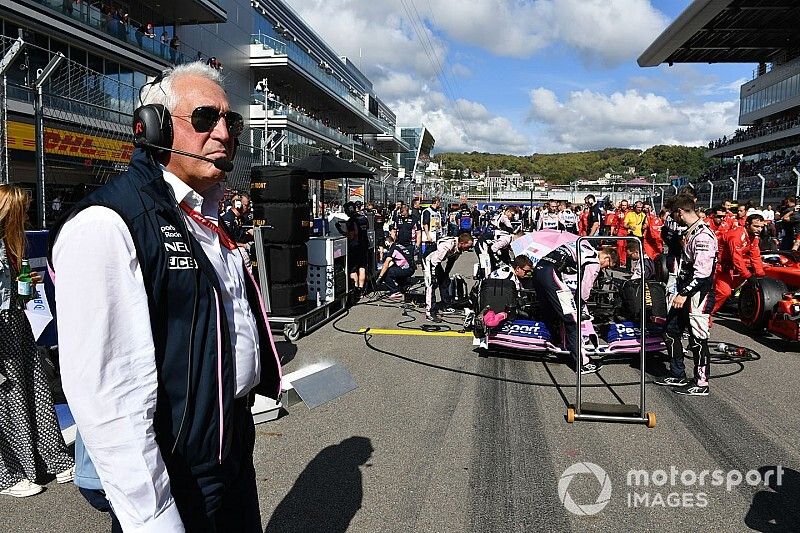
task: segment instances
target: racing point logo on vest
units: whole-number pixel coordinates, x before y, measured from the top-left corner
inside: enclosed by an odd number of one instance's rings
[[[189,270],[197,268],[196,263],[192,255],[188,245],[183,239],[182,234],[172,225],[160,226],[160,229],[164,237],[164,245],[167,256],[168,269],[173,270]]]

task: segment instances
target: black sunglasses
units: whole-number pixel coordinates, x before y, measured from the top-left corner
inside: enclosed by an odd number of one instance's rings
[[[196,107],[190,116],[175,116],[183,119],[190,118],[190,122],[197,133],[207,133],[213,131],[220,119],[224,117],[229,134],[236,139],[241,135],[244,129],[244,120],[241,114],[231,111],[221,113],[218,108],[211,106]]]

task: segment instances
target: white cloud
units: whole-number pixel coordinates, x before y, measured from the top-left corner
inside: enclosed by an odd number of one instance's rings
[[[468,67],[460,63],[454,63],[450,68],[453,75],[460,78],[466,78],[472,76],[472,70]]]
[[[553,32],[552,39],[575,49],[585,62],[592,63],[598,62],[604,65],[615,65],[638,56],[667,25],[668,19],[652,6],[650,0],[543,0],[546,19]]]
[[[614,65],[634,60],[666,25],[666,18],[646,0],[429,0],[425,2],[402,0],[286,0],[289,5],[339,54],[346,55],[373,81],[377,93],[396,113],[400,125],[414,125],[425,122],[437,138],[437,149],[460,150],[482,150],[515,153],[532,153],[531,142],[507,118],[498,116],[478,103],[461,100],[457,81],[473,74],[469,68],[458,62],[448,63],[449,40],[476,47],[496,56],[529,58],[549,47],[560,46],[573,51],[587,64]],[[451,82],[442,84],[440,77],[444,68]]]
[[[492,114],[481,103],[460,99],[455,103],[450,102],[440,93],[433,93],[397,102],[394,109],[398,116],[408,117],[408,124],[424,124],[436,139],[436,151],[475,151],[524,155],[532,152],[532,145],[529,137],[518,131],[509,120]]]
[[[535,147],[537,152],[599,149],[607,147],[631,147],[643,149],[656,144],[706,145],[710,139],[725,136],[736,129],[738,107],[735,102],[707,102],[695,104],[670,103],[665,97],[633,90],[604,94],[587,91],[574,91],[562,102],[547,88],[538,88],[530,92],[531,105],[528,119],[543,126],[543,132],[540,136]]]

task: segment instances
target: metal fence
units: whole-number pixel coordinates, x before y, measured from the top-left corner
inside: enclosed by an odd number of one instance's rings
[[[736,200],[740,203],[750,203],[756,206],[779,205],[785,197],[800,195],[800,172],[795,169],[773,173],[764,173],[754,176],[741,177],[738,182],[733,178],[707,182],[695,183],[695,189],[699,205],[709,207],[720,204],[725,200]]]

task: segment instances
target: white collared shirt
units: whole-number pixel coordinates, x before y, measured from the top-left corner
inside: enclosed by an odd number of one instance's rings
[[[190,232],[200,244],[204,252],[214,267],[222,290],[221,298],[225,311],[235,357],[236,377],[236,398],[246,394],[260,382],[260,373],[259,339],[255,317],[247,300],[244,276],[244,252],[240,247],[232,251],[221,245],[217,233],[184,214],[184,219]],[[197,193],[173,174],[164,169],[164,179],[172,189],[178,202],[185,202],[195,211],[199,213],[214,224],[218,226],[218,206],[223,194],[221,187],[215,185],[203,195]]]
[[[182,532],[183,525],[171,494],[169,477],[155,438],[153,424],[158,384],[147,294],[132,237],[126,224],[117,213],[107,207],[94,206],[84,209],[63,225],[53,249],[53,264],[56,274],[55,291],[63,388],[87,450],[115,512],[125,532]],[[221,294],[235,355],[237,396],[242,396],[260,381],[260,363],[256,323],[245,297],[241,254],[220,246],[218,235],[184,215],[184,220],[214,267],[220,282]],[[215,222],[220,189],[214,188],[202,197],[173,175],[165,171],[164,178],[173,188],[176,197],[184,200]]]

